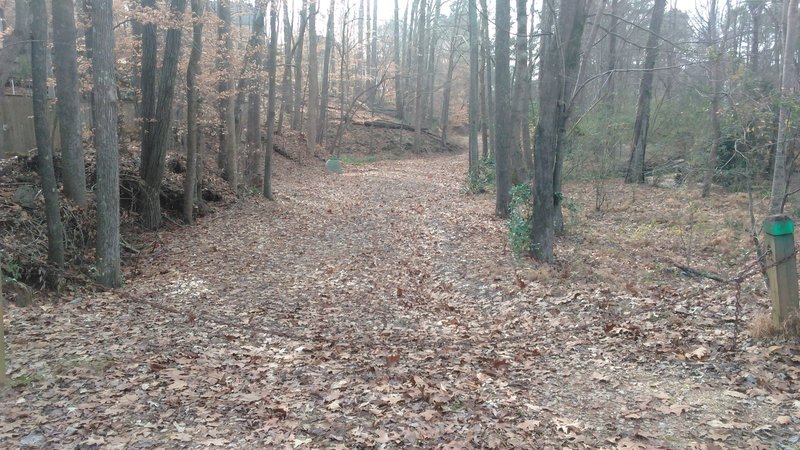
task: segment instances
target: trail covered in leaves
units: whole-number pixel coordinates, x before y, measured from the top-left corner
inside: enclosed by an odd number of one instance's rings
[[[737,355],[726,351],[732,334],[733,296],[712,282],[665,274],[646,246],[631,240],[638,230],[620,231],[616,243],[608,229],[636,217],[636,210],[582,224],[592,230],[559,241],[562,266],[548,268],[511,256],[504,222],[493,219],[493,196],[464,193],[465,156],[450,155],[347,166],[344,175],[325,174],[318,169],[296,168],[278,175],[276,203],[250,198],[192,228],[178,228],[155,235],[128,272],[137,276],[126,288],[8,312],[10,370],[16,385],[0,397],[0,441],[4,447],[153,448],[157,447],[300,448],[497,448],[794,447],[800,433],[800,349],[790,341],[757,342],[741,336]],[[763,292],[752,287],[745,315],[764,306]],[[658,222],[647,233],[658,234]]]

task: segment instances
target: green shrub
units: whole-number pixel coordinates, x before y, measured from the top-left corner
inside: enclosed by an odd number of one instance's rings
[[[531,232],[531,218],[532,214],[531,201],[531,189],[529,184],[520,184],[512,187],[509,208],[509,216],[507,221],[510,247],[514,256],[518,258],[526,255],[530,253],[531,242],[530,238]]]
[[[479,161],[477,169],[469,174],[466,183],[467,192],[475,194],[484,193],[494,188],[495,182],[495,162],[493,158],[484,158]]]

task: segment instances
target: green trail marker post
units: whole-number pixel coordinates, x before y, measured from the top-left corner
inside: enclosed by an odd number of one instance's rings
[[[775,326],[782,327],[784,321],[800,308],[800,297],[798,293],[798,277],[796,263],[794,236],[794,223],[789,216],[781,214],[768,217],[764,223],[764,229],[766,236],[766,241],[769,251],[767,258],[769,289],[772,302],[772,319]]]

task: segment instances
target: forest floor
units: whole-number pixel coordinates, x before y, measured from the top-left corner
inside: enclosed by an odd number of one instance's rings
[[[203,447],[252,448],[798,448],[800,436],[800,347],[796,340],[750,337],[747,323],[768,309],[762,280],[752,276],[741,286],[741,320],[737,320],[736,287],[676,269],[677,264],[729,277],[750,264],[746,196],[715,192],[709,202],[698,201],[698,190],[625,186],[615,181],[570,185],[566,236],[557,240],[558,265],[549,268],[511,254],[505,222],[493,218],[494,197],[465,193],[466,155],[449,154],[406,159],[346,162],[343,175],[327,174],[317,167],[287,165],[275,176],[276,202],[250,197],[188,228],[175,227],[150,236],[137,260],[127,266],[129,286],[8,311],[9,359],[13,387],[0,395],[0,447],[144,448]]]

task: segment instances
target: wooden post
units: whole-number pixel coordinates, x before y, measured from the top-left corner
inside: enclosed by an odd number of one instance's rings
[[[775,326],[782,327],[784,321],[800,308],[800,299],[798,293],[798,278],[794,242],[794,223],[791,218],[786,215],[772,215],[765,220],[764,229],[769,250],[767,261],[770,296],[772,300],[772,318]]]

